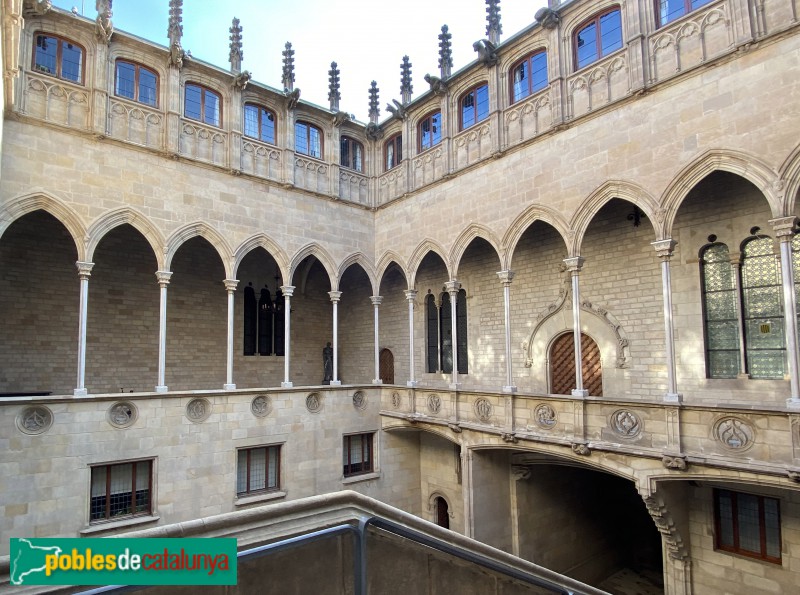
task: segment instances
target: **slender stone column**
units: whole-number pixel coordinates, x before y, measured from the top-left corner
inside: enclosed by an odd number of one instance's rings
[[[293,385],[290,379],[290,341],[291,299],[295,286],[287,286],[280,287],[284,298],[284,380],[281,384],[281,388],[291,388]]]
[[[77,261],[76,264],[80,281],[79,322],[78,349],[77,376],[77,386],[74,390],[74,396],[87,396],[88,392],[85,386],[86,337],[86,331],[88,308],[88,285],[94,263]]]
[[[784,303],[785,331],[791,392],[787,405],[793,408],[800,408],[800,362],[798,350],[797,314],[792,257],[792,240],[795,233],[796,217],[784,217],[769,221],[780,243],[780,257]]]
[[[340,386],[341,382],[338,377],[338,304],[343,293],[339,291],[330,291],[328,294],[332,303],[333,311],[333,370],[330,385],[335,386]]]
[[[737,320],[739,339],[740,370],[738,377],[742,379],[746,379],[750,377],[747,368],[745,337],[744,322],[744,315],[741,304],[741,300],[734,299],[737,316]],[[742,295],[740,278],[741,258],[741,253],[730,254],[733,276],[734,289],[736,297]]]
[[[682,402],[682,396],[677,390],[673,316],[670,265],[670,260],[677,242],[672,239],[665,239],[651,243],[661,261],[664,321],[665,325],[665,341],[667,376],[667,392],[664,397],[664,402]]]
[[[409,379],[407,383],[407,387],[416,387],[418,384],[415,378],[414,367],[414,306],[417,295],[417,290],[407,290],[404,292],[408,303],[409,325],[409,354],[410,358],[409,365]]]
[[[451,383],[450,388],[457,391],[459,387],[458,366],[458,354],[457,325],[457,304],[458,294],[462,284],[455,279],[445,283],[446,289],[450,296],[451,318],[452,363]]]
[[[503,286],[504,300],[505,349],[506,353],[506,384],[502,390],[506,393],[515,393],[518,389],[513,383],[511,346],[510,307],[510,289],[511,283],[514,277],[514,272],[510,270],[504,270],[497,273]]]
[[[226,390],[233,390],[237,387],[233,382],[233,360],[234,338],[234,293],[237,287],[239,281],[235,279],[225,279],[224,282],[227,292],[228,300],[227,335],[227,351],[226,374],[226,382],[223,387]]]
[[[379,306],[381,305],[383,297],[381,296],[371,296],[370,299],[374,307],[374,357],[375,375],[372,383],[376,385],[382,384],[382,380],[380,376],[380,365],[379,358],[380,360],[379,347]]]
[[[578,397],[584,397],[588,396],[588,391],[583,388],[582,366],[581,330],[580,311],[581,305],[579,283],[579,274],[585,259],[577,255],[577,257],[563,259],[571,276],[571,283],[573,302],[573,322],[574,348],[576,372],[576,389],[572,390],[572,395]]]
[[[173,273],[169,271],[157,271],[156,275],[160,289],[159,333],[158,376],[157,385],[155,388],[156,392],[167,392],[168,388],[165,384],[165,359],[166,349],[167,295],[167,287]]]

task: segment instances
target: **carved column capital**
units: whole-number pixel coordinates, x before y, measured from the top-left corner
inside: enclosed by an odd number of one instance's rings
[[[461,283],[454,279],[445,283],[445,287],[448,293],[452,296],[456,296],[461,288]]]
[[[376,295],[374,296],[370,296],[371,303],[375,306],[380,306],[384,297]]]
[[[342,293],[341,291],[329,291],[328,294],[332,303],[338,303],[340,300]]]
[[[512,477],[515,481],[528,480],[531,476],[531,470],[529,467],[522,465],[512,465],[511,470]]]
[[[238,285],[239,281],[240,280],[234,279],[226,279],[223,281],[227,291],[231,293],[235,291]]]
[[[79,278],[83,280],[87,280],[91,276],[91,272],[93,267],[95,263],[78,261],[77,260],[76,265],[78,272]]]
[[[501,282],[504,286],[508,286],[511,284],[515,274],[512,270],[504,270],[497,272],[497,274]]]
[[[281,286],[280,288],[284,297],[291,298],[293,295],[293,291],[294,293],[295,286],[294,286],[284,285],[286,286]]]
[[[658,257],[664,259],[670,258],[673,254],[674,249],[677,244],[677,241],[670,239],[665,239],[652,242],[650,243],[655,249]]]
[[[794,235],[797,221],[797,217],[793,216],[788,217],[784,217],[772,219],[768,221],[774,231],[777,238],[782,242],[790,242]]]
[[[573,275],[577,275],[581,270],[585,260],[582,256],[577,256],[564,259],[563,261],[566,266],[568,272],[569,272]]]
[[[157,271],[155,274],[157,278],[158,283],[160,287],[165,287],[169,284],[171,276],[172,276],[173,272],[169,271]]]
[[[408,289],[410,290],[405,290],[404,292],[406,299],[410,302],[415,302],[418,292],[417,290]]]

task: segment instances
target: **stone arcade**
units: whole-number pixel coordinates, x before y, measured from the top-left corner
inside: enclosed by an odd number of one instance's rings
[[[626,576],[636,576],[669,594],[794,592],[800,582],[800,359],[798,346],[800,143],[800,0],[615,0],[553,2],[521,33],[501,40],[499,1],[489,0],[486,39],[475,42],[475,61],[453,73],[450,30],[440,29],[440,71],[423,76],[431,88],[412,100],[411,58],[403,58],[400,94],[382,121],[377,84],[368,90],[370,122],[357,122],[339,108],[338,66],[330,65],[330,109],[306,103],[295,85],[294,50],[286,43],[280,89],[254,81],[243,67],[242,24],[232,21],[230,69],[208,65],[183,52],[182,1],[171,0],[168,48],[115,29],[110,2],[98,2],[97,21],[73,15],[40,0],[2,0],[3,123],[0,180],[0,523],[0,570],[8,574],[8,537],[99,536],[158,528],[244,509],[254,512],[349,489],[609,592]],[[320,348],[331,344],[330,384],[321,385]]]

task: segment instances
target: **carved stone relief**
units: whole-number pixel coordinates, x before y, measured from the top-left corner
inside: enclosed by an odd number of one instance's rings
[[[18,429],[23,433],[31,435],[37,435],[46,432],[52,425],[54,420],[54,416],[51,410],[47,406],[38,405],[27,407],[17,416],[16,422]]]
[[[557,416],[555,410],[548,404],[544,403],[537,406],[534,411],[534,420],[537,426],[543,429],[550,430],[557,424]]]
[[[399,409],[401,405],[402,401],[400,394],[398,392],[394,392],[392,395],[392,405],[395,409]]]
[[[353,405],[356,409],[361,410],[365,410],[367,403],[366,397],[363,391],[356,391],[352,397]]]
[[[642,421],[636,413],[627,409],[621,409],[614,412],[610,417],[609,424],[614,433],[624,438],[634,438],[639,435],[642,429]]]
[[[318,393],[310,393],[306,398],[306,407],[309,412],[314,413],[318,413],[322,408],[322,396]]]
[[[491,404],[488,399],[482,397],[477,399],[474,403],[474,410],[476,415],[479,420],[485,423],[489,422],[491,418],[493,408]]]
[[[138,412],[136,407],[133,403],[126,401],[122,401],[113,404],[107,411],[107,419],[110,424],[117,428],[126,428],[132,426],[138,418]]]
[[[736,417],[728,416],[720,419],[714,424],[712,436],[725,448],[732,451],[743,451],[748,449],[754,444],[754,428],[746,421]]]
[[[583,456],[591,456],[591,449],[586,444],[580,443],[573,443],[571,446],[573,453]]]
[[[270,397],[266,395],[260,395],[253,398],[251,402],[251,413],[256,417],[266,417],[272,411],[272,406]]]
[[[662,456],[662,464],[666,469],[670,469],[682,471],[686,470],[688,466],[687,460],[685,456],[675,455],[666,455],[666,454]]]
[[[210,416],[212,407],[210,401],[204,398],[194,398],[186,405],[186,415],[189,420],[195,423],[199,423],[205,421]]]
[[[441,409],[441,399],[437,394],[432,394],[428,396],[427,402],[427,406],[429,411],[434,414],[438,414]]]
[[[654,521],[659,532],[662,534],[669,556],[676,560],[684,560],[688,559],[688,553],[682,539],[674,522],[665,505],[654,495],[650,497],[642,497],[645,503],[648,511]]]

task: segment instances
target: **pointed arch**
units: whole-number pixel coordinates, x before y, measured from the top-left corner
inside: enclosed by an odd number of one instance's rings
[[[288,257],[281,247],[264,233],[258,233],[246,239],[234,252],[233,277],[234,279],[238,273],[238,269],[245,257],[253,250],[260,247],[267,251],[276,262],[280,271],[282,279],[288,279]]]
[[[451,251],[450,261],[453,267],[453,276],[457,278],[459,264],[464,254],[471,243],[474,239],[479,238],[483,239],[493,247],[498,258],[498,263],[502,268],[503,262],[503,254],[500,247],[500,243],[493,232],[486,226],[479,224],[473,223],[464,230],[456,240]]]
[[[769,205],[773,217],[780,217],[783,213],[781,202],[773,190],[779,186],[777,175],[767,165],[755,157],[739,151],[713,149],[704,153],[678,173],[665,191],[660,202],[664,211],[662,238],[671,237],[672,229],[678,210],[688,194],[700,181],[714,171],[723,171],[739,175],[757,187],[765,197]]]
[[[800,144],[791,153],[782,165],[780,169],[780,180],[778,183],[778,188],[783,194],[783,216],[792,216],[796,207],[796,202],[800,193]]]
[[[565,244],[565,248],[569,249],[569,240],[572,233],[565,219],[553,209],[539,205],[532,205],[519,214],[514,220],[505,234],[502,241],[504,260],[501,268],[505,270],[510,268],[517,245],[526,230],[537,221],[545,222],[555,229]]]
[[[378,291],[380,291],[380,285],[389,267],[394,263],[402,272],[407,282],[408,280],[407,268],[403,259],[395,252],[390,250],[384,253],[378,261],[376,268],[376,280],[378,284]]]
[[[337,283],[336,272],[336,268],[333,260],[327,252],[319,245],[315,243],[310,243],[300,249],[290,262],[288,284],[294,284],[294,276],[297,271],[300,264],[309,256],[314,256],[322,265],[325,269],[329,277],[329,282],[331,287],[331,291],[336,291]]]
[[[87,231],[87,242],[86,257],[91,260],[98,245],[105,236],[116,227],[127,224],[133,227],[142,234],[152,249],[156,259],[159,270],[164,270],[164,239],[161,233],[146,216],[130,207],[121,207],[103,215],[92,223]]]
[[[46,212],[58,220],[67,230],[74,242],[79,261],[86,261],[86,241],[87,231],[79,215],[60,199],[43,191],[37,191],[12,199],[0,208],[0,238],[11,224],[18,219],[30,213],[41,210]]]
[[[441,259],[444,264],[448,274],[448,278],[453,278],[451,265],[446,256],[446,252],[441,245],[431,239],[425,239],[414,250],[408,264],[408,282],[410,290],[415,286],[416,276],[419,266],[426,255],[430,252],[437,254]]]
[[[629,182],[618,180],[610,180],[603,183],[586,198],[577,209],[570,223],[571,228],[576,233],[569,250],[569,256],[579,256],[583,238],[592,220],[602,208],[611,200],[615,198],[625,200],[639,207],[646,215],[654,230],[654,241],[663,237],[660,223],[663,219],[664,213],[659,211],[657,201],[640,186]]]
[[[369,280],[372,290],[372,295],[376,295],[379,290],[377,286],[374,268],[364,253],[359,252],[350,255],[342,261],[338,269],[336,283],[338,291],[339,282],[346,271],[350,266],[355,264],[359,265],[366,274]]]
[[[180,228],[173,233],[167,241],[166,246],[164,264],[166,270],[170,270],[172,260],[180,247],[187,241],[197,236],[202,237],[208,241],[216,250],[224,266],[226,278],[232,278],[232,252],[227,242],[219,233],[204,222],[195,222],[186,225]]]

